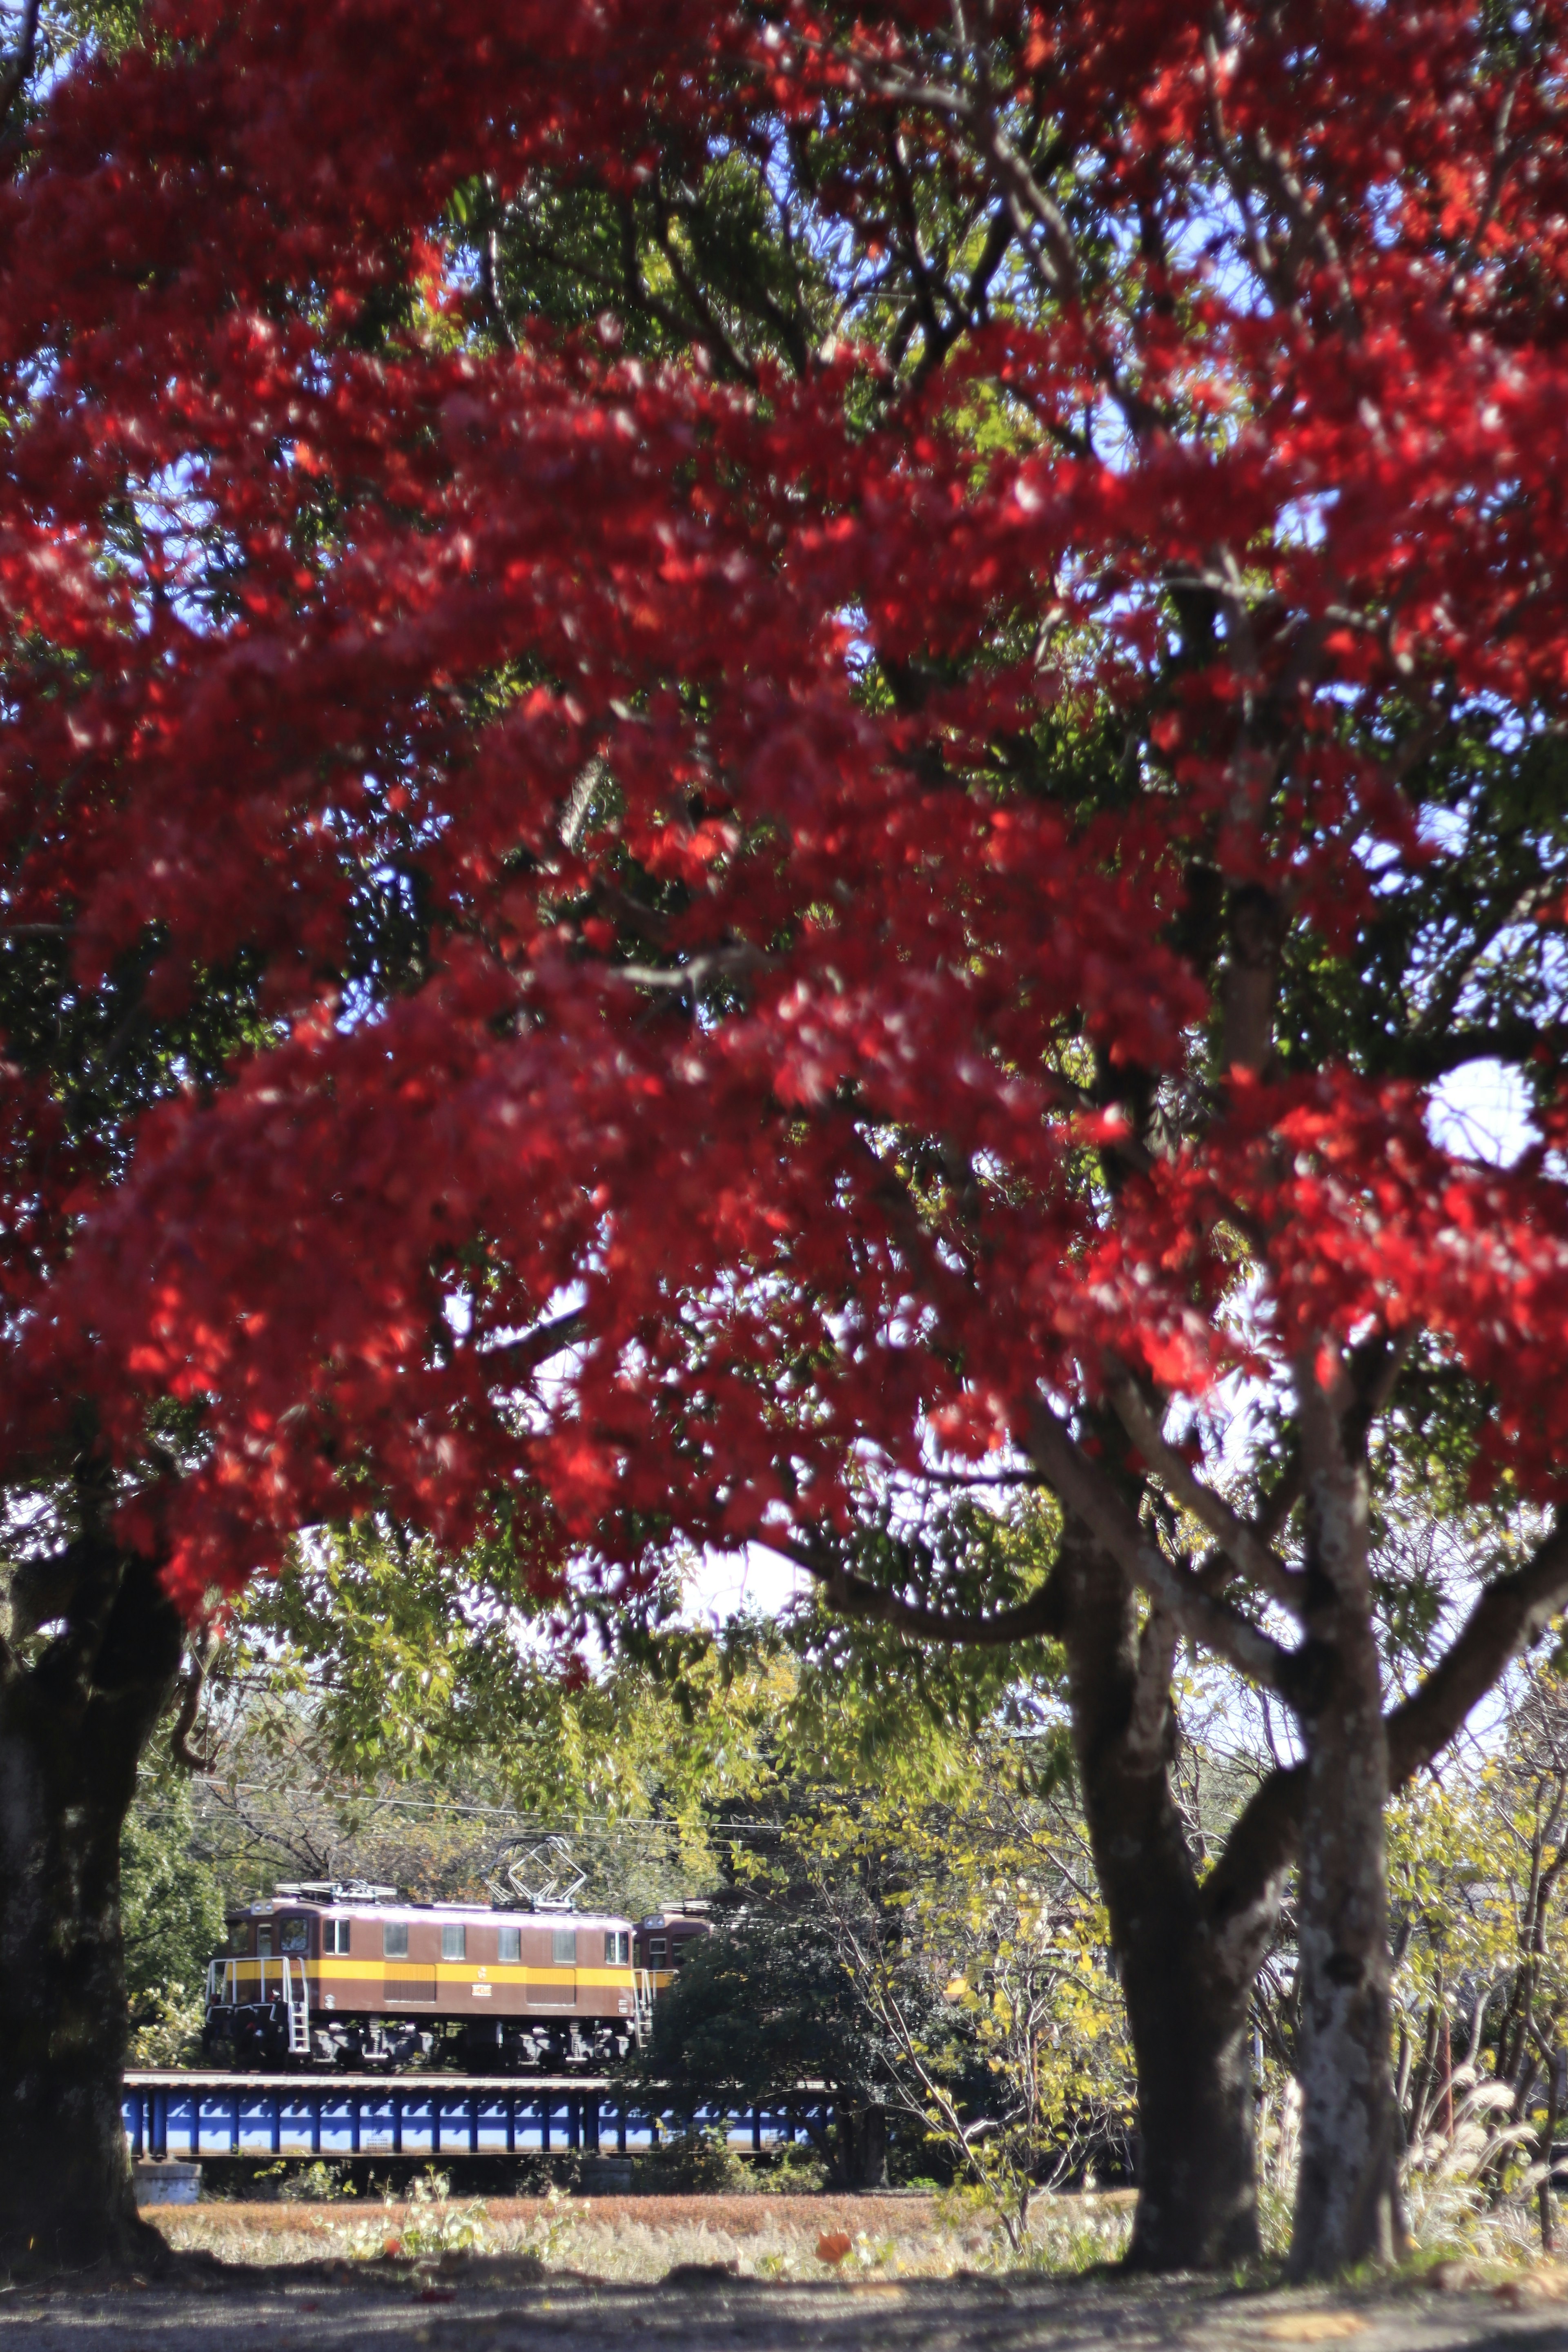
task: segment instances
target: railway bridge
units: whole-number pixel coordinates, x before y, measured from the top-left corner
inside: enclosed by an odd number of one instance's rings
[[[123,2114],[132,2158],[199,2161],[223,2158],[384,2156],[453,2158],[561,2150],[625,2155],[649,2150],[686,2127],[688,2117],[609,2077],[336,2074],[321,2077],[180,2070],[128,2073],[124,2080]],[[826,2123],[832,2105],[821,2084],[805,2084],[787,2108],[703,2109],[693,2118],[700,2127],[721,2126],[732,2145],[759,2152],[804,2136],[806,2117]]]

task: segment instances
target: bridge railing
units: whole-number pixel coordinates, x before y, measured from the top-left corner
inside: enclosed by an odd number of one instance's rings
[[[590,2154],[646,2152],[686,2127],[688,2116],[605,2078],[332,2077],[325,2079],[145,2072],[125,2077],[123,2108],[127,2136],[133,2158],[406,2157],[451,2158],[568,2150]],[[731,2145],[759,2153],[803,2136],[806,2115],[826,2119],[829,2105],[820,2086],[811,2085],[785,2107],[700,2109],[693,2119],[700,2128],[721,2127]]]

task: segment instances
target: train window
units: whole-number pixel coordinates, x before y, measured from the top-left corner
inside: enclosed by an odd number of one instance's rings
[[[283,1953],[302,1954],[308,1950],[308,1922],[303,1918],[287,1918],[280,1923],[280,1949]]]
[[[671,1953],[671,1967],[678,1970],[682,1965],[688,1950],[689,1938],[672,1939]]]
[[[610,1967],[627,1966],[630,1960],[630,1931],[606,1931],[605,1940],[605,1964]]]
[[[273,1932],[270,1924],[258,1926],[257,1932],[257,1949],[258,1956],[267,1957],[271,1955],[273,1948]]]
[[[250,1924],[247,1921],[241,1921],[232,1925],[229,1940],[229,1951],[236,1955],[248,1952],[250,1948]]]
[[[657,1970],[663,1969],[667,1964],[667,1939],[661,1936],[647,1938],[647,1956],[649,1968]]]
[[[406,1922],[386,1922],[384,1928],[384,1955],[388,1958],[406,1958],[408,1954],[408,1926]]]
[[[447,1961],[460,1961],[466,1958],[466,1928],[463,1924],[447,1922],[442,1925],[441,1958]]]
[[[327,1919],[323,1925],[323,1952],[330,1954],[347,1955],[351,1948],[351,1922],[346,1919]]]
[[[558,1928],[552,1931],[552,1966],[557,1968],[574,1968],[576,1956],[575,1930],[569,1928]]]
[[[521,1958],[521,1928],[514,1927],[501,1927],[498,1935],[498,1961],[504,1963],[519,1963]]]

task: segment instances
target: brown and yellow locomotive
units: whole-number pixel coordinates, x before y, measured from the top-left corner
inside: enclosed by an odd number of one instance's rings
[[[400,1901],[395,1888],[323,1884],[280,1886],[273,1899],[230,1914],[227,1948],[209,1964],[203,2050],[209,2063],[242,2067],[284,2064],[391,2069],[452,2058],[475,2073],[582,2067],[622,2056],[645,2031],[654,1990],[652,1971],[635,1966],[633,1922],[618,1916]]]

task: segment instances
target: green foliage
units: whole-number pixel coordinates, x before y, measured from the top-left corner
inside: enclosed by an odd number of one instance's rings
[[[171,1764],[162,1759],[143,1775],[122,1831],[121,1906],[134,2058],[145,2064],[168,2063],[189,2053],[200,2028],[207,1960],[224,1941],[225,1894],[215,1870],[194,1851],[195,1822],[190,1783]]]
[[[815,1593],[786,1618],[783,1635],[798,1670],[784,1731],[794,1769],[824,1781],[871,1779],[886,1790],[891,1772],[910,1793],[935,1794],[943,1782],[972,1771],[976,1738],[989,1726],[1026,1733],[1031,1770],[1054,1783],[1066,1777],[1065,1664],[1058,1643],[1041,1637],[987,1646],[960,1646],[920,1639],[891,1625],[846,1615]],[[823,1534],[820,1549],[826,1563],[850,1572],[872,1591],[927,1609],[962,1615],[1015,1608],[1038,1594],[1050,1571],[1061,1523],[1055,1504],[1040,1495],[1022,1495],[1003,1513],[969,1498],[954,1499],[910,1526],[887,1507],[870,1509],[848,1529]]]
[[[1107,2162],[1123,2164],[1135,2097],[1121,2000],[1109,1968],[1109,1926],[1095,1896],[1083,1828],[1066,1803],[1019,1792],[1005,1744],[993,1736],[981,1748],[973,1786],[963,1804],[933,1803],[916,1811],[870,1796],[828,1808],[798,1832],[810,1861],[822,1909],[859,2003],[885,2053],[889,2103],[918,2125],[1016,2253],[1025,2242],[1033,2195]],[[880,1906],[852,1898],[869,1881],[889,1891]]]
[[[507,1811],[576,1833],[592,1899],[642,1909],[714,1885],[728,1820],[781,1816],[782,1793],[797,1785],[873,1782],[920,1803],[969,1785],[979,1729],[993,1717],[1018,1729],[1017,1769],[1044,1786],[1065,1777],[1059,1656],[1047,1643],[994,1651],[934,1649],[883,1626],[850,1624],[813,1601],[775,1620],[739,1619],[717,1630],[681,1620],[681,1562],[589,1669],[563,1671],[550,1596],[532,1592],[526,1557],[501,1541],[451,1558],[370,1516],[348,1530],[324,1531],[296,1546],[281,1574],[254,1585],[236,1606],[209,1680],[210,1738],[222,1744],[223,1771],[205,1807],[228,1806],[231,1848],[271,1849],[280,1875],[355,1871],[446,1895],[481,1887]],[[985,1573],[1022,1594],[1038,1586],[1054,1540],[1050,1517],[1030,1505],[1005,1523],[966,1503],[911,1538],[876,1525],[866,1535],[867,1564],[935,1595],[963,1593]]]
[[[205,2018],[205,1999],[202,1988],[176,1979],[152,1987],[142,1997],[141,2021],[134,2025],[130,2041],[130,2062],[138,2068],[163,2069],[199,2063],[202,2055],[201,2037]]]
[[[694,2126],[637,2159],[637,2178],[640,2188],[655,2193],[729,2194],[752,2187],[750,2168],[731,2151],[725,2133],[718,2127],[699,2128]]]
[[[773,2194],[816,2193],[827,2186],[827,2171],[816,2151],[807,2143],[797,2140],[787,2142],[777,2149],[768,2166],[752,2171],[751,2187]],[[921,2184],[905,2181],[904,2186],[917,2186]]]
[[[643,2054],[642,2070],[649,2080],[666,2084],[675,2104],[693,2110],[721,2097],[738,2105],[784,2104],[805,2080],[823,2083],[832,2095],[861,2105],[878,2102],[888,2087],[885,2045],[869,2024],[809,1879],[797,1874],[731,1893],[729,1916],[712,1935],[690,1947],[682,1969],[656,2007],[652,2037]]]
[[[321,1759],[333,1772],[447,1781],[499,1764],[510,1793],[522,1803],[566,1811],[614,1803],[626,1783],[626,1744],[613,1695],[597,1683],[566,1684],[547,1642],[549,1606],[529,1590],[527,1564],[501,1542],[454,1559],[431,1544],[367,1517],[350,1528],[314,1535],[296,1545],[285,1572],[253,1588],[237,1616],[224,1672],[232,1682],[260,1672],[269,1694],[309,1703]]]
[[[383,2258],[420,2263],[451,2254],[483,2252],[489,2242],[489,2221],[484,2204],[478,2200],[455,2205],[450,2197],[450,2176],[432,2168],[411,2183],[403,2214],[396,2214],[391,2197],[386,2200],[384,2218],[365,2223],[349,2241],[349,2253],[359,2260]]]

